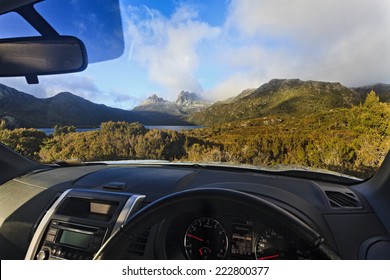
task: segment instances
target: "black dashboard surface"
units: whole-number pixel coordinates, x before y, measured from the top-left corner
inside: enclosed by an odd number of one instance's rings
[[[12,180],[0,186],[0,259],[23,259],[36,228],[45,212],[61,193],[69,189],[86,189],[107,192],[120,192],[146,195],[140,208],[168,195],[182,191],[203,188],[236,190],[260,197],[286,210],[320,233],[327,244],[344,259],[358,259],[361,244],[368,240],[386,233],[385,229],[373,211],[361,195],[345,185],[291,177],[275,174],[256,172],[243,169],[172,165],[104,165],[58,168],[31,173]],[[195,222],[202,224],[204,218],[210,218],[209,222],[222,225],[229,243],[227,258],[246,255],[253,259],[259,249],[259,236],[263,236],[267,231],[278,237],[282,236],[288,244],[297,237],[287,235],[282,225],[268,226],[269,221],[265,221],[253,214],[247,215],[239,209],[215,206],[213,213],[206,213],[203,206],[187,211],[179,209],[176,215],[166,220],[164,227],[157,225],[147,239],[148,257],[158,254],[173,258],[188,258],[187,243],[192,243],[194,234],[187,232]],[[245,238],[236,234],[241,225],[245,225],[242,230],[250,228],[252,249],[246,251],[242,254],[235,251],[236,238]],[[148,242],[160,242],[174,249],[162,253]],[[339,199],[352,198],[352,204],[338,205]],[[245,246],[241,242],[239,246]]]

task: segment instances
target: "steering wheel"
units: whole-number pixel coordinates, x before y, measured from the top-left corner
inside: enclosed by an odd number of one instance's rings
[[[274,204],[256,196],[238,191],[222,189],[195,189],[175,193],[162,198],[150,204],[139,211],[134,215],[109,238],[96,254],[94,260],[111,259],[121,260],[129,258],[127,251],[130,245],[136,241],[138,236],[153,225],[177,214],[179,209],[185,209],[194,205],[194,202],[205,201],[209,201],[226,203],[232,207],[249,209],[252,213],[276,220],[297,236],[309,247],[318,252],[319,258],[326,259],[341,259],[330,247],[325,244],[323,239],[320,234],[289,212]]]

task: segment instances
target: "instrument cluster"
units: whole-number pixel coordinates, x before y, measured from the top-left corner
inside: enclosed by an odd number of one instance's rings
[[[172,221],[167,233],[169,237],[176,235],[175,238],[167,238],[166,245],[166,253],[168,258],[180,259],[183,255],[185,259],[198,260],[240,259],[274,260],[277,259],[305,259],[310,258],[310,249],[306,248],[299,239],[281,225],[264,223],[241,217],[227,215],[223,216],[202,216],[201,217],[177,219]],[[179,244],[171,240],[179,240]]]

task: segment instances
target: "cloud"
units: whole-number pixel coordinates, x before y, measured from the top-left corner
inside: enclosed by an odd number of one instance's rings
[[[144,99],[137,96],[132,96],[126,91],[118,89],[112,89],[105,95],[106,101],[108,97],[112,102],[111,106],[115,107],[116,108],[121,108],[126,110],[130,110],[135,107],[137,106],[144,101]]]
[[[275,1],[241,0],[231,0],[229,8],[229,14],[225,23],[225,37],[235,44],[226,55],[241,63],[240,67],[250,73],[257,73],[259,78],[286,77],[296,77],[304,79],[339,81],[347,85],[356,86],[371,82],[389,82],[387,74],[390,70],[390,22],[388,14],[390,10],[390,2],[385,0],[378,0],[368,1],[362,0],[340,1],[336,0],[324,1],[308,1],[304,0],[292,1],[285,0]]]
[[[301,0],[290,1],[288,0],[279,0],[275,1],[265,0],[231,0],[229,8],[229,14],[226,23],[229,28],[233,28],[247,36],[251,36],[258,35],[272,37],[289,37],[294,39],[298,39],[307,44],[310,43],[318,44],[329,43],[337,39],[345,37],[346,31],[349,32],[360,29],[365,26],[380,25],[389,21],[387,16],[390,5],[387,0],[346,0],[342,1],[336,0],[319,0],[315,1]]]
[[[223,100],[235,96],[240,93],[245,89],[250,88],[256,88],[259,86],[259,82],[257,78],[253,75],[238,73],[224,79],[218,83],[212,88],[206,91],[203,95],[208,100],[216,101]]]
[[[197,76],[197,72],[201,62],[201,56],[197,50],[207,41],[211,40],[219,35],[220,29],[209,25],[199,20],[196,8],[192,6],[180,5],[169,19],[157,11],[144,7],[139,8],[128,6],[127,27],[127,36],[132,41],[129,54],[130,59],[140,64],[147,70],[149,78],[152,82],[157,84],[163,87],[171,98],[175,96],[182,90],[202,92],[203,88]]]

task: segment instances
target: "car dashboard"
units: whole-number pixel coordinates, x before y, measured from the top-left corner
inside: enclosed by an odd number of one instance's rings
[[[298,178],[269,172],[230,168],[167,164],[131,164],[113,165],[98,164],[85,166],[53,168],[34,171],[9,181],[0,186],[0,259],[91,259],[104,255],[104,248],[109,247],[113,234],[126,228],[126,224],[155,204],[164,204],[167,197],[171,197],[165,208],[165,215],[155,219],[148,220],[137,230],[124,232],[134,240],[114,245],[123,248],[123,252],[109,258],[132,259],[322,259],[327,257],[290,227],[283,220],[263,213],[235,200],[235,194],[244,194],[278,208],[319,234],[322,243],[342,259],[381,258],[383,253],[374,246],[379,241],[387,240],[385,227],[362,195],[354,189],[344,184]],[[190,199],[180,204],[174,204],[175,195],[183,193],[189,196],[203,190],[217,192],[211,197]],[[234,197],[226,200],[219,199],[218,194],[224,195],[225,190]]]

